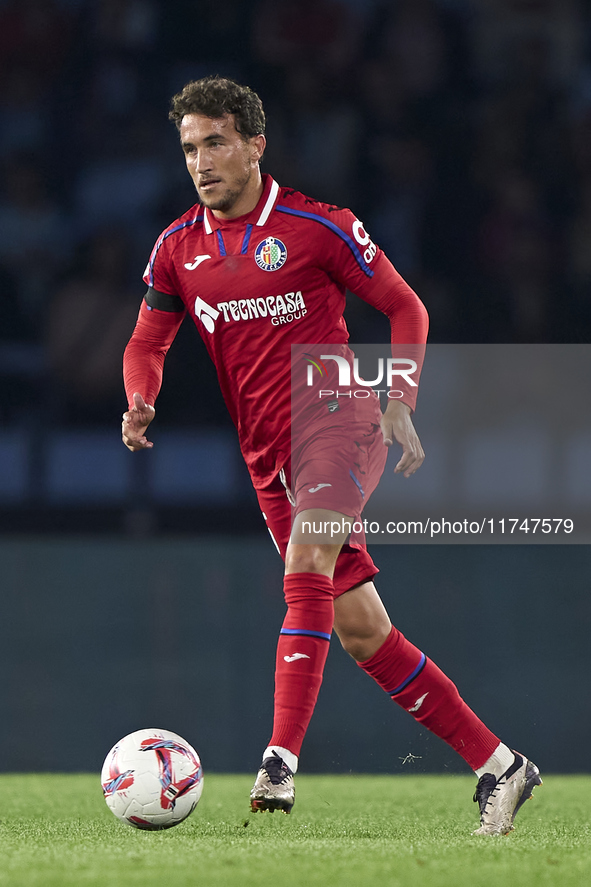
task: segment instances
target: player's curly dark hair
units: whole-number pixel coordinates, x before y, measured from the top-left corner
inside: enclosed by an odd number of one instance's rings
[[[183,116],[193,113],[213,118],[219,118],[229,114],[234,115],[236,131],[244,138],[249,138],[265,132],[265,116],[261,100],[253,90],[230,79],[214,75],[187,83],[181,91],[172,98],[169,119],[174,121],[179,130]]]

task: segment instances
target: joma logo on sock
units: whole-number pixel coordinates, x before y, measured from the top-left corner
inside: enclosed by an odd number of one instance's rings
[[[418,711],[422,705],[425,699],[428,694],[428,692],[427,691],[424,695],[417,699],[415,703],[412,707],[407,710],[412,713]]]

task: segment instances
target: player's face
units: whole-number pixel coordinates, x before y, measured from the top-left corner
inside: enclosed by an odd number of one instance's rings
[[[211,118],[196,114],[188,114],[183,117],[180,129],[180,138],[188,170],[197,190],[201,202],[221,218],[232,218],[249,212],[256,206],[262,190],[259,162],[265,147],[265,137],[261,135],[245,139],[235,130],[234,115],[227,115],[221,118]]]

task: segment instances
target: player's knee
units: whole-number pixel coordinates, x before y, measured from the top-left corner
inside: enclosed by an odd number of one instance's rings
[[[286,573],[318,573],[332,577],[336,560],[336,553],[332,550],[335,546],[296,545],[288,547],[285,562]]]
[[[344,650],[354,659],[359,662],[371,657],[366,654],[366,650],[367,640],[359,638],[354,636],[348,635],[343,636],[339,635],[339,639]]]
[[[344,650],[354,659],[358,662],[362,662],[372,657],[386,640],[389,632],[385,631],[382,625],[370,623],[363,624],[356,626],[340,626],[335,623],[335,629]]]

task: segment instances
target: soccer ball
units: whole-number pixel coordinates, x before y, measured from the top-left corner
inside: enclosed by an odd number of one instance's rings
[[[145,729],[129,734],[118,742],[107,755],[101,771],[101,783],[107,805],[117,818],[137,828],[147,830],[161,830],[171,828],[186,819],[196,807],[203,789],[203,772],[199,756],[192,746],[176,733],[167,730]]]

